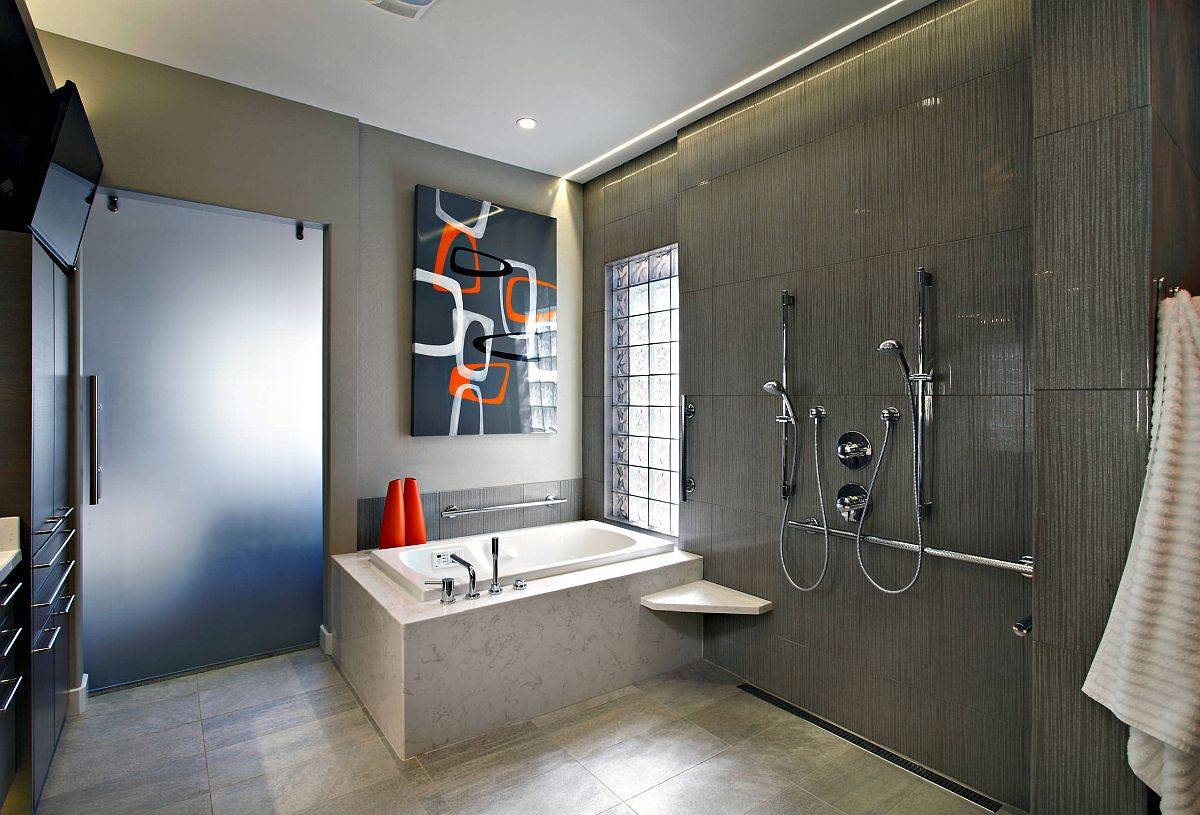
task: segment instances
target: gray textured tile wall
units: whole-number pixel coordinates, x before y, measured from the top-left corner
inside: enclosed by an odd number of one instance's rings
[[[773,692],[1020,807],[1029,802],[1031,647],[1008,628],[1031,610],[1031,585],[1012,575],[932,561],[914,592],[894,598],[867,586],[845,541],[833,539],[828,579],[819,591],[803,595],[788,587],[777,563],[778,495],[776,404],[762,396],[761,383],[778,375],[779,290],[794,291],[792,385],[801,406],[822,403],[829,411],[820,446],[831,525],[849,529],[831,507],[837,485],[857,478],[837,464],[831,449],[839,432],[859,428],[880,444],[879,409],[906,399],[896,368],[871,350],[887,336],[911,342],[914,269],[924,264],[939,280],[932,300],[937,371],[929,489],[938,506],[928,524],[929,543],[1013,559],[1032,549],[1033,213],[1031,17],[1029,0],[949,1],[935,4],[682,130],[674,148],[666,145],[588,184],[585,196],[586,311],[603,315],[603,264],[656,245],[651,217],[657,195],[676,209],[683,296],[683,389],[695,404],[691,470],[699,486],[681,513],[681,546],[706,556],[706,577],[774,600],[777,611],[757,619],[706,619],[706,656]],[[913,538],[907,479],[901,476],[881,482],[871,529],[878,534]],[[585,503],[603,513],[603,394],[595,394],[585,433]],[[787,560],[798,580],[809,581],[821,566],[821,538],[792,534]],[[819,513],[806,425],[795,517]],[[864,554],[878,580],[902,583],[912,556],[871,549]],[[903,474],[911,459],[905,421],[892,445],[890,471]],[[603,343],[589,343],[584,352],[603,366]]]
[[[493,487],[422,493],[422,507],[425,519],[427,539],[431,541],[440,539],[580,520],[584,517],[584,479],[570,479],[559,481],[541,482]],[[377,548],[385,497],[358,499],[358,550]],[[550,495],[566,498],[566,503],[544,507],[536,507],[443,519],[441,512],[444,507],[454,505],[464,508],[494,506],[540,500]]]
[[[681,515],[681,544],[706,556],[706,576],[776,600],[777,612],[762,618],[706,620],[707,656],[776,693],[998,797],[1038,813],[1145,811],[1144,791],[1125,767],[1123,728],[1077,691],[1104,624],[1126,552],[1144,459],[1154,324],[1153,278],[1200,289],[1200,131],[1198,127],[1200,15],[1195,4],[1152,0],[988,0],[943,0],[684,129],[677,139],[586,185],[585,311],[604,312],[603,263],[679,239],[685,347],[682,384],[697,406],[692,468],[699,487]],[[816,593],[797,596],[775,565],[776,442],[758,386],[776,375],[778,291],[795,290],[793,388],[802,404],[822,403],[830,410],[829,435],[854,425],[879,443],[879,403],[904,397],[889,363],[862,352],[886,336],[908,337],[913,267],[934,271],[936,390],[929,493],[938,506],[929,522],[929,541],[999,557],[1016,557],[1036,547],[1039,578],[1031,583],[961,565],[933,562],[915,592],[895,599],[868,590],[846,545],[834,540],[828,582]],[[604,394],[596,393],[585,430],[585,512],[603,515]],[[880,534],[912,536],[903,485],[887,483],[871,523]],[[805,537],[788,549],[789,565],[802,577],[820,568],[820,538]],[[911,560],[887,551],[868,553],[879,579],[901,581]],[[817,514],[810,462],[802,462],[798,515]],[[1016,640],[1006,628],[1033,607],[1036,643]],[[822,443],[827,482],[848,479]],[[906,467],[907,441],[899,437],[894,468]],[[655,209],[669,204],[673,221],[656,227]],[[603,366],[603,346],[585,348]]]
[[[1155,321],[1155,278],[1164,277],[1170,285],[1200,286],[1200,187],[1196,172],[1196,100],[1200,91],[1200,11],[1195,4],[1152,0],[1099,0],[1089,3],[1034,2],[1036,127],[1035,310],[1036,351],[1033,414],[1037,578],[1034,583],[1034,610],[1032,810],[1036,813],[1073,811],[1146,813],[1147,793],[1125,763],[1126,727],[1078,691],[1102,634],[1127,555],[1146,460]]]

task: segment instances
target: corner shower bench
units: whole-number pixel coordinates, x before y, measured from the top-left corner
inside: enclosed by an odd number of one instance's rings
[[[771,601],[705,580],[700,580],[640,597],[641,605],[649,609],[659,611],[753,615],[763,614],[774,608]]]

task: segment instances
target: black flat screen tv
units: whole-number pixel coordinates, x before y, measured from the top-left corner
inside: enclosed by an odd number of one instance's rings
[[[100,179],[103,163],[75,84],[68,82],[52,95],[43,131],[46,137],[35,140],[31,147],[26,177],[33,195],[28,227],[47,251],[63,266],[72,268],[77,264],[79,247]]]

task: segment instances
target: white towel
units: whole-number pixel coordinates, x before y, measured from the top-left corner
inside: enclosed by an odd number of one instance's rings
[[[1127,758],[1135,774],[1162,796],[1162,812],[1168,815],[1200,814],[1200,311],[1188,292],[1180,292],[1160,304],[1158,353],[1147,473],[1128,557],[1108,624],[1082,690],[1131,727]]]

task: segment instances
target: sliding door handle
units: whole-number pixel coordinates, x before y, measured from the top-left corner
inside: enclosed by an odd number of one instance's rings
[[[90,495],[90,504],[95,505],[99,503],[101,496],[101,476],[99,426],[99,381],[97,375],[88,376],[89,408]]]

